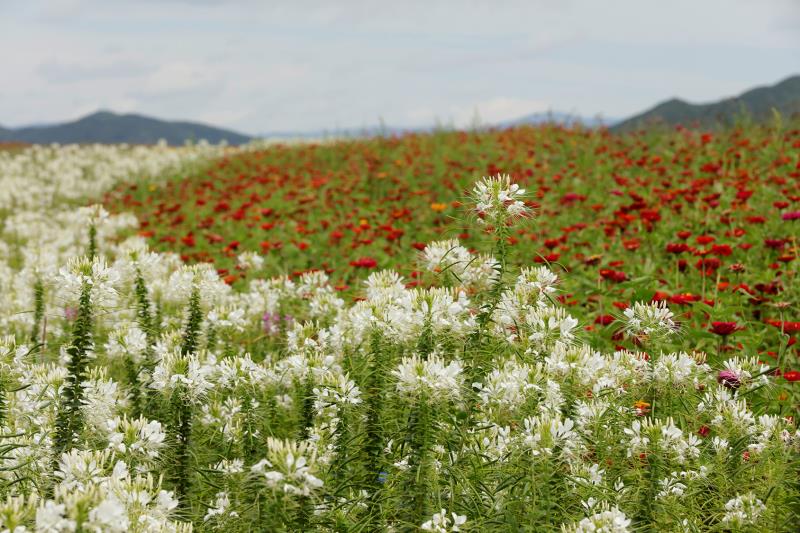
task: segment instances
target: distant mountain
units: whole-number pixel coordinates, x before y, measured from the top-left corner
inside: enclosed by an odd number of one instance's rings
[[[51,125],[35,126],[13,129],[0,128],[0,142],[22,142],[35,144],[58,143],[107,143],[154,144],[163,138],[169,145],[182,145],[188,140],[197,141],[203,139],[215,144],[225,139],[231,145],[243,144],[249,141],[251,137],[231,131],[191,122],[165,121],[135,114],[118,114],[106,111],[100,111],[72,122]]]
[[[514,120],[500,123],[499,126],[504,127],[509,127],[523,125],[555,124],[569,126],[581,125],[588,128],[594,128],[604,126],[609,126],[617,122],[615,119],[608,119],[600,117],[588,118],[590,117],[582,117],[574,114],[561,112],[549,111],[531,114]]]
[[[772,109],[776,110],[786,117],[800,115],[800,74],[786,79],[772,86],[755,88],[738,96],[707,104],[692,104],[680,99],[674,98],[664,102],[647,111],[614,125],[611,130],[620,132],[634,130],[653,125],[661,125],[709,128],[730,125],[739,117],[746,115],[758,122],[765,120],[772,116]]]
[[[421,134],[455,130],[455,126],[449,125],[406,127],[400,127],[385,125],[379,126],[366,126],[358,128],[339,128],[298,132],[284,131],[275,131],[263,133],[258,137],[270,139],[285,139],[294,138],[298,139],[385,137],[401,136],[408,134]],[[565,126],[582,125],[589,128],[608,126],[615,123],[615,119],[593,118],[581,117],[573,114],[554,112],[544,112],[527,115],[522,118],[477,126],[478,130],[500,129],[524,125],[561,124]]]

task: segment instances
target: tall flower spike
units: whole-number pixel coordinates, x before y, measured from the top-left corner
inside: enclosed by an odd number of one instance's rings
[[[636,302],[630,307],[624,310],[624,314],[626,319],[624,328],[629,335],[643,340],[652,340],[665,339],[677,332],[679,328],[673,319],[674,315],[664,301],[647,303],[643,302]]]
[[[473,199],[476,205],[475,209],[481,221],[488,221],[495,224],[504,224],[521,217],[529,215],[531,211],[522,200],[525,194],[525,190],[520,188],[518,184],[512,183],[510,175],[498,175],[493,177],[485,177],[477,182],[473,190]]]

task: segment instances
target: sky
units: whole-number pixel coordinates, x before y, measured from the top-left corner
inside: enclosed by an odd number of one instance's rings
[[[169,0],[0,0],[0,126],[13,127],[71,120],[100,109],[139,113],[166,119],[196,120],[252,134],[375,126],[415,127],[438,124],[458,127],[509,120],[537,112],[565,112],[587,117],[624,118],[674,96],[700,103],[738,94],[755,86],[772,84],[800,71],[800,0],[496,0],[492,1],[382,0],[279,1]]]

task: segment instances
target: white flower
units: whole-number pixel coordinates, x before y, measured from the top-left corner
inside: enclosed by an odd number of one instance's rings
[[[212,360],[207,363],[200,362],[201,354],[182,355],[179,347],[165,354],[153,371],[150,387],[169,395],[175,388],[180,387],[191,401],[198,401],[213,385],[211,379],[216,371]]]
[[[59,459],[58,468],[54,474],[56,478],[60,479],[60,487],[67,490],[84,490],[102,480],[105,476],[105,466],[110,454],[106,451],[96,451],[74,449],[68,452],[63,453]]]
[[[89,524],[86,524],[90,530],[92,529],[99,532],[122,533],[129,531],[129,522],[125,506],[113,496],[105,499],[97,506],[89,512]]]
[[[360,390],[354,381],[350,380],[347,375],[340,374],[333,376],[329,375],[324,378],[324,385],[313,389],[315,397],[314,408],[318,415],[330,418],[337,416],[339,409],[347,405],[356,405],[362,402]]]
[[[378,301],[384,299],[392,301],[402,298],[407,290],[403,283],[403,278],[396,272],[389,270],[384,270],[371,273],[365,281],[367,299],[371,301]]]
[[[248,252],[244,252],[237,257],[237,262],[240,267],[247,269],[260,270],[264,263],[264,258],[259,254],[255,252],[249,251]]]
[[[556,286],[559,280],[557,275],[544,265],[537,267],[526,267],[521,270],[514,288],[514,292],[519,295],[528,303],[536,303],[541,301],[556,291]]]
[[[659,484],[662,489],[657,493],[656,498],[662,499],[671,496],[676,496],[678,497],[683,496],[687,488],[686,485],[678,481],[676,477],[673,476],[659,480]]]
[[[579,323],[577,319],[568,314],[564,308],[552,306],[544,307],[531,307],[523,317],[523,323],[519,325],[527,334],[527,340],[529,344],[528,350],[535,355],[552,351],[557,344],[569,345],[575,342],[575,331]]]
[[[51,500],[46,500],[39,507],[36,512],[36,531],[39,533],[59,533],[75,531],[76,525],[75,521],[70,519],[66,518],[66,506],[63,504],[57,504]]]
[[[518,184],[511,183],[511,177],[507,175],[498,175],[494,177],[485,177],[477,182],[473,190],[473,198],[476,205],[475,209],[479,216],[487,218],[494,223],[502,223],[528,214],[530,211],[521,199],[525,194],[525,190],[520,188]]]
[[[113,267],[109,267],[103,258],[95,257],[94,259],[82,258],[71,259],[66,267],[60,269],[58,278],[56,282],[58,291],[66,304],[71,305],[76,305],[80,297],[84,287],[89,287],[92,308],[101,309],[113,308],[117,305],[118,293],[116,287],[120,278],[119,272]]]
[[[523,420],[524,429],[522,433],[522,444],[529,449],[534,456],[549,456],[554,454],[558,448],[562,455],[568,458],[572,457],[579,445],[578,436],[573,432],[574,422],[571,418],[562,419],[561,414],[550,415],[546,413],[536,417],[528,417]]]
[[[100,429],[112,418],[119,408],[125,405],[126,401],[116,382],[104,378],[105,368],[93,372],[89,379],[82,383],[84,390],[84,397],[82,409],[87,423],[90,427]]]
[[[229,510],[230,505],[230,501],[228,493],[223,491],[216,494],[216,499],[212,504],[208,506],[208,510],[203,520],[208,521],[213,518],[218,516],[221,517],[225,516],[230,517],[238,517],[238,512]]]
[[[117,329],[110,334],[107,342],[105,345],[106,353],[110,358],[123,358],[128,355],[133,361],[137,363],[141,362],[142,356],[148,347],[148,340],[146,334],[134,324],[129,324],[125,327],[122,327]]]
[[[207,318],[209,323],[216,328],[223,329],[228,329],[239,332],[243,332],[247,323],[244,309],[229,305],[227,306],[220,306],[213,309],[209,312]]]
[[[466,523],[467,517],[463,515],[458,515],[454,512],[448,513],[446,509],[441,509],[439,513],[435,513],[430,520],[427,521],[420,526],[422,530],[435,532],[438,533],[444,533],[460,531],[460,527]]]
[[[671,336],[678,330],[678,326],[673,319],[674,315],[663,300],[659,302],[637,302],[623,311],[626,319],[624,329],[629,335],[643,339],[649,339],[660,340]]]
[[[160,422],[153,420],[148,420],[143,417],[131,420],[124,418],[117,417],[107,421],[108,441],[108,447],[119,453],[129,454],[141,460],[151,460],[157,458],[165,443],[166,435]]]
[[[316,453],[310,447],[308,442],[297,442],[290,440],[284,440],[267,437],[267,458],[263,459],[251,467],[251,472],[268,487],[289,494],[307,496],[323,486],[323,481],[314,475],[316,466]]]
[[[700,375],[708,372],[709,366],[702,364],[698,364],[694,358],[684,352],[676,353],[661,354],[655,362],[652,371],[653,381],[659,385],[679,387],[684,387],[691,383],[690,378],[694,377],[699,378]]]
[[[484,403],[499,407],[514,409],[525,403],[527,396],[531,389],[538,388],[528,380],[532,369],[526,365],[520,365],[513,359],[503,363],[500,368],[492,370],[485,378],[485,383],[474,383],[473,386],[479,390],[479,395]]]
[[[244,461],[240,459],[224,459],[212,467],[213,469],[228,475],[243,473],[244,471]]]
[[[631,522],[621,510],[617,506],[611,507],[606,503],[597,504],[592,502],[591,508],[596,508],[600,510],[569,528],[565,527],[564,530],[573,533],[626,533],[630,531],[629,527]]]
[[[430,400],[441,400],[454,399],[460,397],[461,377],[462,367],[460,361],[454,360],[447,365],[442,358],[434,353],[423,359],[417,355],[410,357],[403,358],[399,366],[391,372],[397,379],[396,389],[401,393],[410,396],[418,396],[422,394],[427,394]]]
[[[646,434],[642,432],[643,429],[647,429],[647,425],[643,426],[640,421],[634,419],[631,428],[624,428],[623,433],[629,437],[628,445],[627,456],[631,457],[647,450],[647,448],[650,442],[650,438]]]
[[[748,493],[743,495],[739,495],[725,503],[725,514],[722,519],[722,523],[740,526],[754,525],[758,520],[760,516],[766,509],[765,504],[752,493]]]

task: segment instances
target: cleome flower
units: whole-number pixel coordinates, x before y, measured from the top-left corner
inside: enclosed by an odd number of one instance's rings
[[[213,385],[211,380],[216,371],[213,358],[209,355],[209,362],[204,362],[200,359],[202,354],[194,354],[184,355],[180,353],[180,349],[173,349],[164,355],[153,371],[150,387],[169,396],[173,391],[179,388],[193,401],[198,401]]]
[[[268,437],[266,442],[267,448],[267,458],[261,460],[251,467],[251,473],[268,488],[281,491],[288,494],[303,496],[308,496],[323,486],[323,481],[315,476],[316,458],[316,453],[307,442],[299,442]]]
[[[529,449],[534,456],[553,456],[558,450],[565,458],[573,457],[579,443],[579,438],[573,430],[575,423],[571,418],[563,418],[559,415],[544,414],[536,417],[525,418],[523,422],[524,428],[522,435],[522,444]]]
[[[439,513],[435,513],[432,518],[421,525],[420,528],[425,531],[430,531],[440,533],[456,532],[460,531],[460,527],[466,523],[467,517],[463,515],[458,515],[456,512],[448,513],[446,509],[441,509]]]
[[[632,337],[642,340],[666,340],[680,329],[673,319],[674,315],[664,301],[658,302],[636,302],[624,311],[625,322],[624,327],[625,332]]]
[[[397,380],[396,388],[399,393],[410,398],[418,397],[424,395],[432,400],[445,401],[449,399],[456,399],[460,397],[460,390],[462,383],[462,366],[460,361],[454,360],[446,364],[442,357],[434,353],[424,359],[417,355],[403,358],[401,362],[392,374]]]
[[[166,435],[163,430],[160,422],[142,417],[131,419],[124,417],[116,417],[107,421],[106,427],[108,443],[108,448],[123,456],[127,455],[142,461],[151,461],[157,458],[165,443]]]
[[[592,501],[593,504],[592,509],[597,512],[583,519],[579,522],[571,526],[561,528],[566,533],[627,533],[631,524],[631,520],[616,506],[611,506],[605,502],[598,504]]]
[[[723,524],[741,527],[756,524],[759,518],[766,508],[763,502],[752,493],[748,493],[743,495],[738,495],[727,502],[724,507],[725,513],[722,519]]]
[[[487,220],[492,223],[500,225],[529,214],[530,210],[521,199],[525,194],[525,190],[520,188],[519,185],[511,182],[511,177],[507,175],[498,175],[493,177],[485,177],[477,182],[473,190],[473,199],[476,205],[475,209],[480,220]]]

